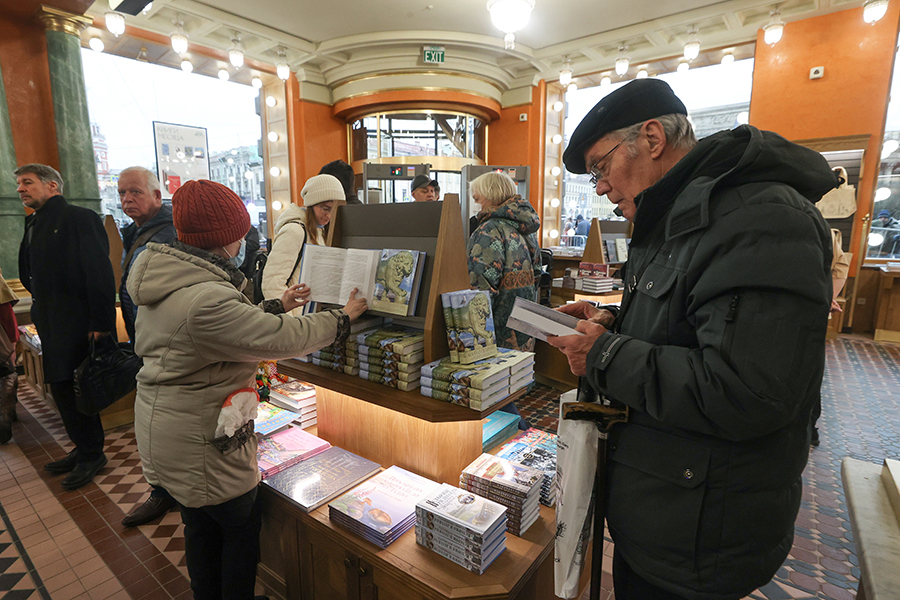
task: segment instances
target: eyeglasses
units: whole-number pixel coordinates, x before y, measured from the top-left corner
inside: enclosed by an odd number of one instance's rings
[[[622,142],[618,142],[615,146],[592,165],[589,169],[591,176],[590,182],[595,188],[599,181],[603,181],[608,176],[597,166],[614,152],[620,146]]]

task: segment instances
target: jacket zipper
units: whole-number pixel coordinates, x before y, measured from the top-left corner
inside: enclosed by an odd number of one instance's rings
[[[734,294],[731,300],[729,310],[725,318],[725,322],[732,322],[735,320],[740,299],[741,295],[741,291]]]
[[[729,363],[731,354],[734,335],[735,325],[733,325],[736,318],[739,303],[742,292],[736,292],[731,299],[729,309],[724,320],[726,324],[724,331],[722,350],[723,358]]]

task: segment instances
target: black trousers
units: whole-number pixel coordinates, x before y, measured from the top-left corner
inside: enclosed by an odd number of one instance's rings
[[[684,597],[664,590],[653,585],[634,572],[621,556],[619,552],[614,550],[613,565],[613,579],[615,596],[616,600],[688,600]]]
[[[195,600],[253,600],[260,546],[259,541],[261,525],[261,507],[257,497],[257,487],[244,494],[222,504],[193,508],[181,507],[182,520],[185,526],[185,557]]]
[[[100,415],[88,416],[79,412],[76,407],[76,397],[73,381],[50,383],[51,391],[57,406],[67,434],[76,447],[78,456],[79,462],[85,462],[97,459],[103,454],[105,438]]]

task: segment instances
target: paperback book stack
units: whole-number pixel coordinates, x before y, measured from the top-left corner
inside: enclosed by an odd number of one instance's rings
[[[257,451],[258,466],[263,480],[291,466],[331,447],[330,443],[297,427],[290,427],[259,440]]]
[[[400,536],[414,526],[416,522],[415,505],[440,485],[397,466],[393,466],[329,503],[329,518],[384,549]]]
[[[356,343],[352,349],[358,356],[359,377],[368,380],[405,391],[413,390],[419,387],[424,355],[424,333],[420,330],[397,326],[393,326],[360,333],[356,338]]]
[[[317,423],[316,400],[316,391],[313,385],[293,379],[286,382],[269,387],[269,403],[297,414],[300,417],[294,420],[304,429]]]
[[[531,384],[534,379],[534,353],[498,348],[497,356],[467,365],[455,363],[448,357],[423,365],[421,371],[421,394],[430,397],[481,411],[499,402],[515,392]]]
[[[507,528],[512,535],[521,536],[539,517],[539,500],[543,475],[542,471],[484,453],[464,469],[460,477],[460,487],[499,503],[507,507]]]
[[[506,548],[507,510],[503,505],[448,484],[442,484],[416,505],[416,542],[476,574],[481,574]]]
[[[534,428],[530,428],[503,445],[496,454],[498,458],[503,458],[513,462],[537,469],[543,473],[543,479],[540,492],[540,503],[551,507],[555,505],[556,495],[557,436],[553,433],[547,432]]]
[[[582,291],[589,293],[595,294],[611,292],[613,289],[613,278],[609,277],[591,276],[582,278]]]
[[[385,318],[381,317],[372,317],[359,320],[351,324],[350,335],[344,344],[333,344],[311,354],[311,362],[317,366],[328,368],[354,376],[359,374],[358,356],[355,349],[355,345],[351,345],[351,341],[355,341],[355,336],[364,331],[372,331],[384,325]]]
[[[310,512],[375,474],[381,469],[378,464],[338,447],[333,446],[264,480],[263,483],[294,501],[304,512]]]
[[[467,365],[497,355],[497,349],[490,297],[486,291],[474,290],[464,290],[441,294],[450,351],[450,361]]]
[[[483,442],[483,453],[487,451],[513,436],[518,432],[519,416],[501,410],[497,410],[482,420]]]

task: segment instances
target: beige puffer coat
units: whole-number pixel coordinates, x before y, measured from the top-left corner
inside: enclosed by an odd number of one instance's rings
[[[287,288],[286,283],[289,277],[291,285],[298,283],[301,265],[296,261],[307,236],[306,225],[306,208],[291,203],[278,219],[274,230],[275,237],[267,259],[262,278],[262,287],[264,298],[271,299],[280,298]],[[325,241],[322,229],[317,228],[315,233],[318,245],[324,245]],[[298,317],[302,315],[302,308],[293,309],[291,314]],[[297,268],[291,271],[296,263]]]
[[[127,280],[127,289],[139,310],[136,322],[137,338],[136,352],[145,362],[139,374],[135,410],[135,431],[145,477],[149,483],[164,487],[181,505],[196,507],[220,504],[243,494],[258,484],[255,435],[240,449],[224,455],[208,442],[213,439],[222,402],[233,392],[253,385],[258,362],[263,359],[281,359],[307,354],[334,342],[339,319],[327,311],[298,319],[285,314],[269,314],[252,304],[239,290],[245,280],[238,270],[213,254],[176,243],[176,248],[152,243],[138,256]]]

